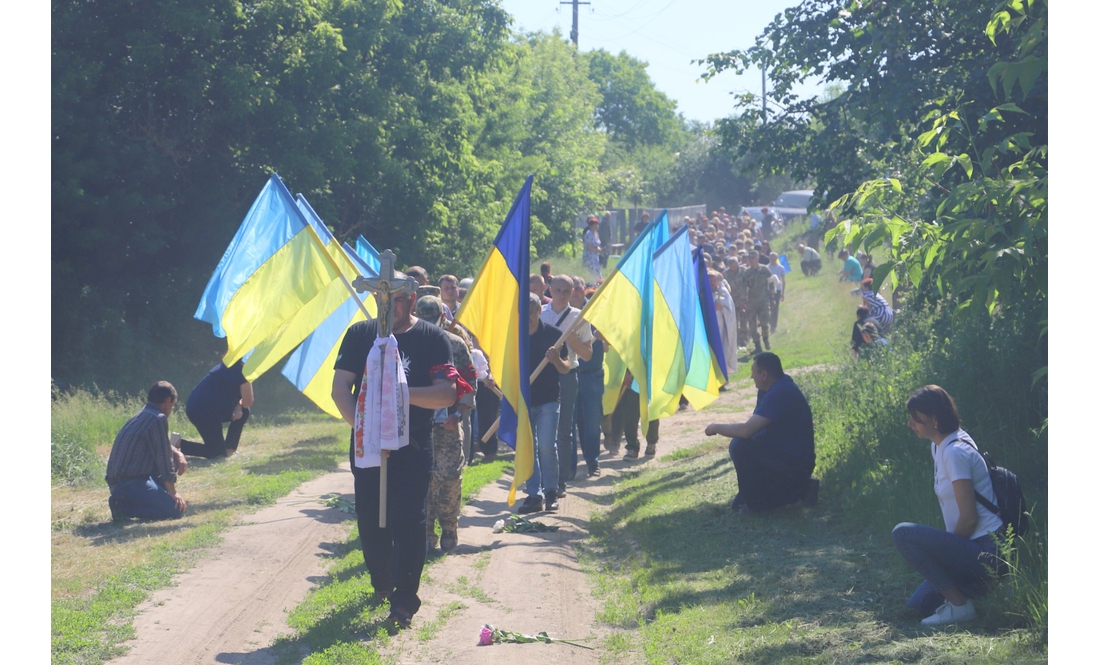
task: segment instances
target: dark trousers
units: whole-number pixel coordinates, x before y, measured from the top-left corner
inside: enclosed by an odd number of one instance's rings
[[[485,457],[496,457],[498,442],[496,434],[489,438],[488,442],[483,442],[484,435],[497,419],[500,409],[500,398],[483,382],[479,381],[475,400],[478,426],[474,430],[477,440],[477,446]]]
[[[367,569],[376,593],[389,593],[392,608],[401,608],[414,615],[422,604],[417,594],[426,557],[426,501],[430,483],[433,458],[431,450],[420,450],[410,445],[390,453],[388,460],[387,487],[387,527],[379,528],[379,467],[361,468],[352,465],[359,533]]]
[[[640,417],[640,397],[638,393],[628,388],[616,408],[612,418],[612,425],[611,440],[617,443],[624,434],[626,438],[626,449],[637,453],[640,449],[638,433]],[[659,437],[659,420],[652,420],[649,424],[646,434],[646,440],[648,444],[656,445]]]
[[[145,478],[134,478],[125,480],[110,488],[110,494],[116,508],[126,516],[144,519],[177,519],[182,517],[173,497],[169,495],[167,489],[150,476]]]
[[[600,449],[600,428],[602,416],[602,403],[604,374],[602,370],[593,372],[578,373],[578,393],[575,411],[577,434],[573,441],[579,441],[585,462],[591,468],[597,466]],[[574,470],[576,467],[576,456],[574,452]]]
[[[187,410],[186,414],[188,418],[198,431],[204,443],[181,440],[179,448],[184,455],[208,458],[212,458],[226,455],[227,451],[235,452],[238,447],[242,430],[250,415],[250,409],[244,408],[242,418],[229,421],[228,431],[223,434],[222,423],[219,417],[202,412]]]
[[[778,450],[774,442],[765,437],[757,437],[750,439],[732,438],[729,450],[736,471],[740,500],[754,510],[768,510],[800,501],[806,496],[814,466],[814,462],[793,461]]]

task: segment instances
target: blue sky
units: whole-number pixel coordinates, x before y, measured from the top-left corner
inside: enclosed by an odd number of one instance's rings
[[[677,102],[678,109],[686,118],[709,122],[729,115],[734,107],[731,94],[750,90],[759,94],[762,80],[758,69],[739,77],[727,71],[705,84],[699,77],[706,69],[690,63],[712,53],[750,47],[761,32],[785,8],[799,4],[798,0],[590,0],[591,4],[579,6],[579,47],[581,51],[604,49],[614,54],[624,50],[635,58],[649,63],[648,72],[656,87]],[[501,4],[515,19],[514,28],[526,31],[543,30],[549,32],[556,26],[567,39],[572,23],[572,6],[559,4],[560,0],[502,0]],[[820,91],[819,86],[805,86],[798,94],[811,95]]]

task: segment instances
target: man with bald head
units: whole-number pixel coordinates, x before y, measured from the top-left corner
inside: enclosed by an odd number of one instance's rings
[[[590,324],[582,322],[566,339],[568,372],[559,378],[560,405],[557,436],[557,449],[559,461],[558,488],[559,496],[565,492],[565,482],[574,478],[576,469],[573,435],[574,417],[574,408],[579,385],[577,375],[578,357],[586,361],[591,359],[593,337]],[[540,317],[542,322],[557,329],[560,334],[570,329],[579,316],[580,310],[571,306],[569,302],[574,292],[574,282],[568,275],[558,275],[553,278],[550,285],[551,301],[543,306]]]

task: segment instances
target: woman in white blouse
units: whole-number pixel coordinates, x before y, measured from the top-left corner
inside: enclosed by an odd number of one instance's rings
[[[920,438],[930,440],[934,466],[934,487],[944,520],[945,530],[907,522],[896,525],[892,534],[895,545],[901,555],[925,580],[907,601],[907,607],[929,615],[921,621],[923,625],[932,626],[972,620],[977,616],[971,598],[984,595],[988,589],[989,571],[997,565],[996,546],[991,536],[1003,527],[1001,519],[974,499],[978,492],[992,503],[996,501],[986,464],[970,436],[960,428],[959,417],[953,400],[942,387],[929,385],[914,392],[907,401],[908,425]]]

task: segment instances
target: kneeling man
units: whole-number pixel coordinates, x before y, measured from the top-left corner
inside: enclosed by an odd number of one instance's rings
[[[176,492],[175,481],[187,470],[187,462],[183,454],[170,443],[167,420],[177,402],[177,391],[168,381],[158,381],[150,388],[144,408],[124,425],[116,437],[107,463],[106,480],[110,490],[109,505],[113,520],[117,521],[126,517],[149,519],[179,519],[187,509],[186,501]]]
[[[736,470],[739,492],[732,504],[733,510],[744,513],[754,513],[801,501],[809,505],[816,505],[819,481],[811,477],[816,461],[811,410],[803,394],[791,378],[783,373],[781,362],[777,354],[766,352],[756,356],[751,369],[751,375],[758,390],[757,403],[752,416],[745,423],[711,424],[705,429],[706,436],[719,435],[732,437],[730,454]]]

